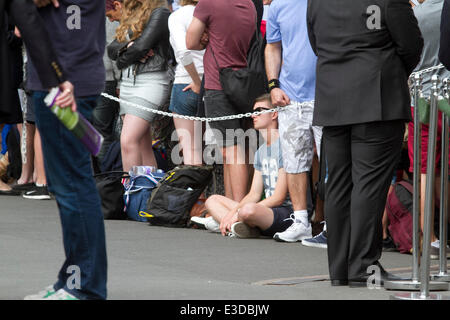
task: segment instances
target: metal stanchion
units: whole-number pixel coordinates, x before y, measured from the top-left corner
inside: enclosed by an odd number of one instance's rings
[[[430,121],[428,146],[427,169],[426,194],[425,201],[425,214],[424,232],[422,256],[421,260],[420,285],[420,292],[415,292],[395,295],[395,296],[391,298],[403,300],[450,300],[450,297],[439,295],[441,294],[430,294],[430,248],[431,234],[433,227],[431,222],[434,211],[434,196],[436,147],[437,121],[437,108],[439,93],[439,78],[436,76],[432,76],[432,82],[430,112]],[[447,282],[447,286],[446,291],[449,287]]]
[[[440,197],[440,230],[439,237],[440,241],[439,262],[439,273],[430,277],[434,280],[450,282],[450,276],[447,272],[447,258],[448,214],[448,176],[449,170],[448,166],[449,156],[449,125],[448,116],[442,111],[442,118],[441,165],[441,179],[440,184],[441,188]],[[449,79],[444,79],[444,98],[450,101],[450,97],[449,93],[450,85]]]
[[[418,102],[422,88],[422,78],[420,74],[416,74],[414,78],[413,88],[414,106],[414,154],[413,195],[413,213],[412,248],[413,262],[412,279],[408,280],[392,281],[384,281],[384,287],[386,290],[407,291],[419,291],[421,286],[419,270],[420,250],[420,177],[421,173],[420,169],[421,165],[421,126],[419,118],[419,111]],[[430,289],[434,291],[444,290],[448,290],[448,284],[444,282],[430,282]]]

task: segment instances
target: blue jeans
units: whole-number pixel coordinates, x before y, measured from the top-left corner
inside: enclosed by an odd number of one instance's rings
[[[91,155],[80,141],[68,130],[64,126],[44,103],[46,92],[33,92],[33,103],[35,107],[36,123],[42,138],[42,146],[46,173],[49,191],[54,194],[58,205],[62,227],[64,248],[66,257],[58,276],[58,280],[54,286],[55,290],[62,288],[80,299],[106,299],[107,263],[104,222],[101,207],[101,202],[93,176],[91,160]],[[98,96],[77,99],[77,107],[86,119],[91,120],[93,110],[98,100]]]

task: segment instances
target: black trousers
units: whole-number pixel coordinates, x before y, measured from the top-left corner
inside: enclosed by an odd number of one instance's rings
[[[328,175],[325,188],[325,214],[327,226],[329,271],[331,280],[355,279],[366,274],[368,268],[380,259],[382,250],[382,217],[389,187],[397,161],[400,155],[405,127],[404,121],[394,121],[377,122],[333,127],[324,127],[323,132],[324,151],[328,169]]]
[[[115,139],[114,128],[115,123],[118,116],[119,115],[120,105],[118,102],[108,99],[102,96],[101,99],[97,105],[93,112],[93,124],[94,126],[104,138],[104,141],[98,155],[98,159],[102,162],[104,157],[110,146]],[[113,96],[117,96],[116,93],[117,81],[106,81],[105,86],[105,93]]]

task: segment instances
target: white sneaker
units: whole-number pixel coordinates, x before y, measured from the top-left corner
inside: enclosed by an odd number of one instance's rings
[[[291,213],[291,217],[285,220],[290,219],[294,221],[290,227],[283,232],[279,232],[274,234],[273,238],[278,241],[291,242],[295,242],[303,240],[312,238],[312,229],[311,225],[307,226],[295,219],[294,215]]]
[[[233,233],[236,237],[241,238],[259,238],[260,236],[260,232],[258,228],[251,227],[246,224],[242,222],[235,222],[231,227],[231,233]]]
[[[220,234],[220,225],[212,216],[204,218],[202,217],[195,216],[191,218],[191,222],[202,227],[212,232],[219,232]]]
[[[59,289],[61,290],[55,291],[57,292],[44,299],[46,300],[80,300],[74,296],[63,289]]]
[[[24,298],[24,300],[41,300],[46,299],[50,296],[56,293],[56,292],[54,289],[53,285],[50,285],[43,290],[37,293],[38,294],[29,295]]]

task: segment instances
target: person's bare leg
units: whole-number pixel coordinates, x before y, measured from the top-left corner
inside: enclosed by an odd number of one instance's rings
[[[182,151],[183,157],[183,163],[186,165],[193,165],[202,166],[202,145],[201,137],[196,137],[195,133],[197,127],[202,125],[191,120],[176,118],[174,118],[174,122],[177,133],[180,143]]]
[[[229,176],[225,182],[229,184],[231,188],[232,198],[235,201],[240,202],[244,198],[248,191],[248,184],[249,180],[248,167],[245,163],[245,151],[237,145],[228,147],[222,149],[222,154],[223,152],[225,162],[227,165],[227,171]],[[225,186],[226,191],[228,186]]]
[[[230,198],[230,200],[233,196],[232,194],[231,181],[229,165],[224,163],[223,166],[224,187],[225,191],[225,197]]]
[[[273,223],[274,217],[272,209],[260,204],[253,203],[249,203],[244,205],[239,211],[238,216],[240,221],[246,224],[251,227],[257,227],[262,230],[266,230],[271,227]]]
[[[383,239],[386,239],[388,236],[388,229],[389,221],[386,208],[385,208],[383,213],[382,222],[383,235]],[[393,187],[392,184],[389,188],[388,192],[388,196],[393,191]]]
[[[42,149],[41,139],[40,134],[37,128],[36,128],[34,140],[35,158],[34,156],[35,179],[35,183],[38,185],[47,185],[46,175],[45,170],[44,163],[44,159]]]
[[[307,210],[307,173],[301,173],[299,174],[287,174],[288,189],[294,211],[298,211]]]
[[[205,205],[208,211],[214,219],[215,220],[219,223],[220,223],[225,215],[231,210],[236,207],[239,203],[228,198],[220,195],[214,195],[212,196],[211,196],[206,200]]]
[[[148,131],[143,136],[141,139],[140,143],[140,147],[142,160],[142,165],[147,166],[152,166],[156,168],[157,168],[157,163],[152,145],[153,145],[153,141],[151,132],[151,128],[149,127]]]
[[[36,129],[35,125],[26,123],[26,163],[22,163],[22,169],[20,178],[17,180],[17,184],[21,184],[32,183],[34,179],[33,175],[35,170],[34,165],[34,159],[35,155],[34,148],[35,133]],[[21,145],[22,143],[23,124],[17,124],[18,130],[20,135]]]
[[[134,166],[139,166],[143,165],[142,153],[141,146],[141,140],[145,134],[148,134],[150,126],[149,122],[145,120],[130,114],[126,114],[123,120],[123,125],[121,135],[121,148],[123,167],[123,171],[128,172]],[[152,144],[143,147],[152,149]]]

